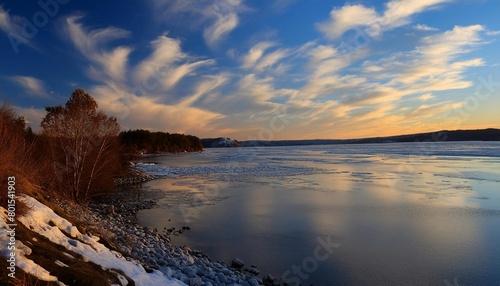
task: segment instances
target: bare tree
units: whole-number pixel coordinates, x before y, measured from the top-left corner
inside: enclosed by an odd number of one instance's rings
[[[54,160],[55,170],[60,182],[68,188],[67,192],[75,201],[86,200],[91,192],[97,177],[108,167],[112,158],[111,154],[117,151],[114,144],[120,129],[115,117],[109,117],[102,112],[97,110],[99,104],[87,93],[81,89],[76,89],[64,106],[46,107],[47,114],[42,121],[43,135],[47,137],[51,143],[51,154]]]

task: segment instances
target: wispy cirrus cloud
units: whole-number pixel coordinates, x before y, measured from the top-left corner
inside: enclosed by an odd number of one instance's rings
[[[429,26],[424,24],[418,24],[414,26],[414,29],[420,31],[438,31],[439,29],[432,27]]]
[[[455,106],[439,97],[438,91],[471,87],[471,83],[465,74],[466,70],[485,64],[483,59],[467,55],[482,43],[485,28],[481,26],[456,27],[448,31],[440,31],[425,25],[411,23],[411,17],[447,1],[393,1],[388,2],[382,12],[360,5],[348,5],[332,10],[332,17],[322,25],[337,21],[336,32],[324,34],[329,38],[308,39],[306,43],[293,47],[280,42],[278,36],[264,37],[260,34],[252,35],[248,41],[231,47],[228,58],[221,60],[198,56],[199,52],[185,50],[186,41],[182,38],[174,38],[163,31],[155,38],[149,40],[149,47],[133,53],[133,62],[128,62],[134,46],[115,45],[112,40],[130,38],[130,32],[112,27],[92,30],[83,25],[81,17],[73,16],[67,21],[69,38],[89,62],[88,75],[98,83],[88,88],[104,109],[119,118],[124,128],[142,128],[192,133],[201,136],[236,136],[243,139],[260,134],[280,117],[292,127],[285,135],[289,138],[311,138],[340,137],[333,134],[322,134],[322,130],[335,130],[342,133],[342,137],[354,137],[358,134],[368,135],[382,125],[414,126],[419,117],[424,119]],[[236,18],[242,10],[221,10],[212,0],[156,2],[173,17],[184,17],[183,25],[194,19],[194,25],[209,47],[215,47],[236,28],[239,22],[230,17],[234,11]],[[383,32],[408,24],[414,29],[427,32],[411,35],[417,45],[409,50],[393,49],[389,47],[382,53],[373,50],[370,44],[345,49],[342,45],[344,39],[338,39],[348,29],[360,27],[383,42]],[[227,1],[218,2],[233,7],[243,7],[243,1]],[[289,70],[283,78],[278,71],[284,69]],[[364,17],[362,23],[356,20],[360,15]],[[226,15],[229,24],[224,24]]]
[[[206,76],[204,80],[197,85],[193,93],[183,98],[179,104],[181,106],[191,106],[198,100],[203,96],[208,94],[212,92],[223,85],[227,83],[229,79],[229,75],[225,74],[220,74],[218,75],[214,75]]]
[[[96,98],[105,111],[117,117],[123,129],[135,129],[139,128],[157,131],[170,130],[175,132],[179,132],[193,134],[209,134],[215,130],[211,123],[214,119],[225,117],[220,114],[185,104],[166,104],[160,96],[139,96],[131,92],[131,87],[119,85],[112,83],[105,84],[93,86],[90,91]]]
[[[415,49],[404,51],[396,51],[391,54],[376,57],[368,50],[361,49],[352,51],[348,54],[340,53],[334,45],[317,44],[307,46],[309,75],[306,84],[301,87],[291,101],[286,104],[300,119],[301,123],[292,123],[299,128],[303,124],[321,126],[326,130],[333,128],[338,131],[343,130],[352,137],[358,134],[370,134],[372,129],[376,130],[377,124],[397,125],[413,131],[422,129],[413,129],[419,117],[424,120],[433,116],[436,121],[446,126],[438,117],[446,111],[460,106],[436,97],[433,93],[445,90],[464,89],[472,86],[466,75],[467,70],[484,64],[484,59],[466,56],[484,42],[485,28],[479,25],[463,27],[455,27],[449,31],[439,32],[420,39]],[[433,99],[432,104],[425,102]],[[402,108],[406,101],[409,105]],[[356,61],[361,64],[355,66]],[[404,100],[411,97],[411,101]]]
[[[111,27],[88,31],[79,21],[84,17],[80,15],[74,15],[66,18],[66,31],[72,42],[81,54],[82,54],[94,64],[98,64],[98,69],[92,65],[88,68],[89,75],[96,79],[102,79],[103,76],[108,77],[114,80],[122,81],[124,80],[128,57],[132,49],[128,47],[120,46],[110,50],[105,48],[105,44],[117,39],[127,38],[130,37],[130,32],[119,28]]]
[[[137,84],[148,85],[148,81],[156,81],[159,83],[161,90],[166,91],[173,87],[184,77],[188,75],[193,71],[200,67],[208,65],[212,65],[216,62],[212,59],[198,60],[192,58],[182,51],[179,40],[173,39],[166,36],[161,36],[151,42],[152,49],[153,49],[152,53],[135,68],[134,77]]]
[[[9,79],[9,80],[15,83],[24,89],[28,95],[35,97],[46,98],[50,98],[50,96],[46,89],[44,82],[36,78],[28,76],[12,76],[7,78]]]
[[[436,97],[430,93],[425,93],[427,94],[424,94],[418,97],[419,100],[422,101],[427,101]]]
[[[485,29],[480,25],[472,25],[474,26],[461,27],[457,26],[450,30],[443,33],[423,38],[420,46],[410,53],[411,57],[409,61],[405,61],[406,66],[401,74],[393,80],[403,84],[418,84],[423,88],[428,90],[464,88],[471,86],[471,82],[464,79],[464,71],[471,67],[475,67],[484,65],[484,61],[480,58],[476,58],[460,60],[458,56],[468,53],[473,48],[481,44],[482,39],[480,33]]]
[[[247,69],[249,69],[255,66],[257,62],[261,59],[264,54],[265,51],[271,47],[275,45],[275,43],[271,42],[263,41],[265,42],[260,42],[253,46],[248,52],[242,59],[242,68]]]
[[[205,42],[209,47],[214,48],[238,26],[239,22],[239,14],[249,10],[242,0],[175,0],[171,1],[159,0],[152,0],[153,6],[157,14],[162,15],[157,18],[165,19],[188,15],[192,20],[192,24],[203,26],[203,35]]]
[[[24,31],[23,33],[23,28],[26,23],[27,19],[16,15],[12,15],[2,7],[4,6],[0,4],[0,30],[4,32],[7,36],[13,49],[17,52],[19,44],[24,44],[30,47],[30,48],[37,49],[30,41],[28,37],[27,38]]]
[[[212,19],[213,22],[204,29],[204,37],[207,45],[213,48],[226,36],[234,29],[237,27],[239,20],[238,15],[235,9],[240,3],[237,1],[228,1],[226,2],[222,1],[219,3],[215,4],[215,6],[207,12],[208,17]]]
[[[308,75],[306,84],[301,89],[299,94],[301,98],[318,99],[323,96],[336,94],[340,96],[344,88],[350,89],[357,88],[362,84],[366,82],[366,78],[362,76],[344,71],[351,66],[351,65],[367,56],[367,50],[362,48],[352,51],[348,54],[340,52],[332,45],[317,45],[313,46],[308,46],[305,56],[309,59],[307,66]]]
[[[317,25],[319,30],[329,39],[336,39],[349,30],[363,27],[366,31],[367,36],[376,37],[385,31],[406,25],[411,22],[411,17],[414,15],[435,7],[440,4],[448,2],[451,0],[391,0],[385,4],[385,10],[381,13],[377,12],[374,8],[368,7],[361,4],[350,5],[346,5],[339,8],[334,8],[330,13],[330,19]]]
[[[278,72],[280,68],[276,66],[278,62],[290,55],[290,50],[282,48],[268,51],[277,44],[272,42],[267,41],[263,41],[256,44],[249,50],[247,54],[242,57],[242,69],[252,70],[259,73],[265,70],[273,67],[277,67]]]
[[[11,17],[9,13],[4,9],[2,5],[0,5],[0,29],[6,33],[12,33],[16,34],[20,33],[22,28],[21,23],[21,18],[15,16]]]
[[[152,130],[172,130],[194,134],[202,134],[214,129],[209,125],[213,120],[223,117],[221,114],[194,106],[196,101],[225,84],[225,79],[224,75],[201,78],[191,95],[180,96],[180,100],[173,101],[169,92],[184,78],[202,66],[211,65],[216,62],[211,59],[198,60],[183,51],[179,40],[163,35],[151,41],[151,53],[143,58],[134,66],[128,64],[129,55],[133,48],[121,46],[112,47],[111,40],[127,38],[131,33],[120,28],[110,27],[92,30],[85,27],[81,22],[82,16],[70,16],[66,22],[66,31],[69,39],[78,51],[89,61],[88,76],[98,83],[89,88],[90,93],[94,96],[104,110],[120,119],[123,128],[144,128]]]

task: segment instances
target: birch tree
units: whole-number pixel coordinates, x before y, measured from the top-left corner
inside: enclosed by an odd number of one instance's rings
[[[86,201],[91,193],[96,179],[107,167],[111,163],[110,159],[115,157],[109,155],[117,151],[114,142],[119,132],[120,128],[115,117],[109,117],[101,111],[98,111],[98,104],[88,93],[81,89],[76,89],[64,106],[46,107],[47,114],[42,121],[43,135],[47,137],[51,143],[50,153],[54,162],[54,170],[61,186],[74,201]]]

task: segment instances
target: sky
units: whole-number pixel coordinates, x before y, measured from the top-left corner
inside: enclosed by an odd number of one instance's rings
[[[96,99],[101,110],[117,118],[123,130],[134,129],[190,134],[203,138],[224,136],[240,140],[315,139],[342,139],[405,134],[442,130],[500,127],[500,22],[498,16],[500,0],[362,0],[355,1],[323,0],[177,0],[113,1],[40,0],[34,1],[0,1],[0,101],[10,102],[34,130],[38,130],[47,106],[64,105],[74,89],[83,88]]]

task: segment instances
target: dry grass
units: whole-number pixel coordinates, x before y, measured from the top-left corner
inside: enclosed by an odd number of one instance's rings
[[[0,108],[0,181],[2,188],[0,195],[0,206],[7,207],[7,187],[8,177],[15,177],[15,187],[16,195],[23,193],[31,193],[35,187],[32,182],[36,181],[35,179],[37,172],[36,164],[32,161],[32,154],[34,147],[34,137],[29,133],[25,127],[24,119],[17,116],[10,105],[2,104]],[[21,204],[17,204],[16,209],[16,214],[21,215],[28,210]]]

